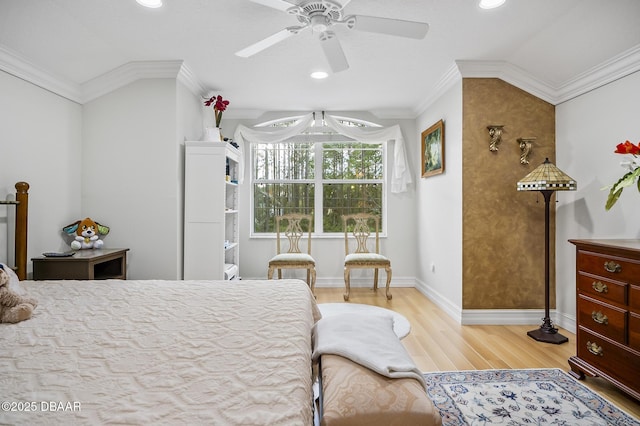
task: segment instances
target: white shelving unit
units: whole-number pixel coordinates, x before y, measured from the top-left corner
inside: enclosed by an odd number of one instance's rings
[[[184,280],[201,279],[231,280],[239,278],[239,240],[238,179],[240,152],[228,143],[221,142],[186,141],[185,146],[185,184],[184,193],[185,201],[184,224]]]

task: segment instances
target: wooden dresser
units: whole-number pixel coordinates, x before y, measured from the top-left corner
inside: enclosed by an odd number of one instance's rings
[[[612,240],[569,240],[576,248],[577,355],[568,359],[572,375],[582,380],[586,375],[601,376],[640,401],[640,240]]]

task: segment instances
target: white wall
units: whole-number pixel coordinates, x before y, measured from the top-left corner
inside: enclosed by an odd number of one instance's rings
[[[416,221],[415,194],[415,185],[416,181],[415,166],[411,163],[413,182],[406,193],[394,194],[387,192],[388,217],[387,228],[388,237],[381,242],[381,252],[391,255],[392,265],[392,286],[415,286],[415,281],[417,260],[415,248],[418,244],[414,225]],[[275,238],[250,238],[250,169],[245,167],[245,183],[240,187],[240,224],[240,274],[243,279],[266,279],[268,261],[275,253]],[[311,252],[316,260],[317,280],[315,284],[319,287],[328,286],[339,287],[344,285],[344,240],[342,236],[314,238]],[[386,126],[400,124],[407,148],[407,155],[410,160],[419,154],[414,120],[384,120],[363,112],[342,112],[330,112],[336,115],[356,118],[370,121]],[[372,271],[361,270],[352,272],[352,287],[372,286]],[[261,117],[256,120],[245,120],[240,123],[249,126],[272,119],[303,114],[282,112]],[[225,135],[232,135],[239,121],[225,119],[223,115],[222,126]],[[285,270],[282,276],[306,279],[305,271]],[[393,146],[388,146],[387,164],[390,168],[393,160]],[[248,147],[243,151],[248,165],[250,154]],[[384,272],[380,272],[379,285],[386,280]]]
[[[640,239],[640,194],[635,187],[626,188],[615,206],[608,213],[604,208],[608,191],[601,189],[616,182],[626,172],[618,165],[626,156],[614,153],[616,145],[627,140],[638,143],[640,139],[638,96],[640,92],[640,71],[590,92],[556,107],[556,165],[562,170],[577,181],[578,191],[558,193],[556,224],[556,309],[565,321],[575,321],[576,310],[575,299],[575,247],[566,241],[569,239],[612,238]]]
[[[416,139],[420,141],[422,132],[441,119],[444,121],[445,135],[445,164],[444,173],[426,178],[417,177],[417,213],[415,225],[417,229],[417,243],[416,248],[418,259],[416,274],[419,289],[437,303],[453,317],[459,319],[462,308],[462,117],[462,81],[461,79],[417,117]],[[412,164],[416,170],[420,170],[421,154],[419,150],[414,153]]]
[[[27,82],[0,71],[0,156],[2,163],[0,170],[0,198],[6,199],[8,194],[15,194],[14,184],[18,181],[27,181],[30,185],[28,236],[28,273],[32,270],[30,259],[47,251],[60,251],[69,249],[62,238],[61,228],[70,222],[64,222],[79,212],[81,204],[81,174],[83,167],[81,151],[82,106]],[[9,253],[13,259],[13,246],[7,251],[7,208],[0,206],[0,261],[7,262]]]
[[[182,144],[185,138],[197,138],[201,129],[201,107],[195,105],[198,100],[194,95],[190,98],[173,78],[138,80],[84,105],[82,158],[85,165],[82,172],[82,214],[111,227],[110,234],[105,237],[105,247],[130,247],[128,277],[132,279],[180,279],[182,274],[181,264],[182,252]]]

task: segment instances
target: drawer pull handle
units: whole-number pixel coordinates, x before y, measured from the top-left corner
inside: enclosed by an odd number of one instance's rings
[[[608,317],[601,312],[602,311],[595,312],[597,311],[593,311],[592,314],[592,319],[597,323],[601,324],[608,325]]]
[[[595,281],[592,283],[592,287],[596,292],[601,293],[608,293],[608,286],[600,281]]]
[[[622,271],[622,265],[618,264],[613,261],[609,261],[604,263],[604,267],[607,272],[614,273],[618,273]]]
[[[587,348],[589,352],[597,356],[603,356],[603,348],[595,343],[588,341],[587,344]]]

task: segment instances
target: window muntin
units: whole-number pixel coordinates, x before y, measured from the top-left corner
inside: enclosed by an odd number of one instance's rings
[[[275,232],[275,215],[297,212],[315,215],[314,234],[342,233],[342,215],[361,212],[368,212],[380,215],[384,229],[385,166],[386,152],[384,143],[375,144],[344,140],[328,142],[303,142],[251,143],[252,174],[251,178],[253,217],[252,235],[269,234]]]

